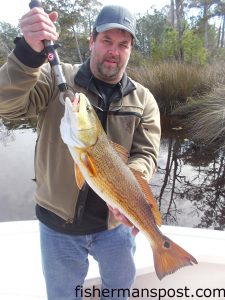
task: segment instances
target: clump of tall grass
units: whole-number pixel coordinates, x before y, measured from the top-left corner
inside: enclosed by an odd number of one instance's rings
[[[212,67],[174,63],[163,63],[150,67],[151,66],[139,67],[130,67],[128,70],[128,74],[135,80],[141,83],[151,91],[155,97],[160,109],[161,113],[166,114],[170,113],[179,106],[186,104],[189,98],[203,95],[209,93],[221,76],[219,76],[219,71],[216,72]]]
[[[187,108],[189,112],[189,116],[182,121],[183,125],[188,129],[189,135],[193,140],[201,144],[206,145],[216,143],[219,148],[225,148],[225,85],[217,87],[207,95],[201,97],[197,100],[191,101]]]

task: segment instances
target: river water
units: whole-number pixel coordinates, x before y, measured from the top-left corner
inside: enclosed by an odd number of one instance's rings
[[[151,181],[151,186],[155,197],[158,203],[164,224],[175,225],[189,227],[198,227],[225,230],[225,174],[224,151],[213,148],[200,147],[191,141],[186,133],[181,126],[178,121],[163,118],[162,123],[162,136],[160,152],[158,160],[158,170],[153,177]],[[34,168],[33,164],[34,150],[36,138],[35,122],[29,123],[22,121],[19,123],[10,123],[0,121],[0,221],[5,221],[35,219],[34,206],[34,194],[35,184],[33,180],[34,176]]]

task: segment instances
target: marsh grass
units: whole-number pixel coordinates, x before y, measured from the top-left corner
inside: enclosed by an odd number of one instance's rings
[[[150,67],[148,66],[136,68],[130,68],[128,74],[135,80],[141,83],[151,91],[155,97],[160,109],[161,114],[174,115],[181,119],[181,123],[188,131],[189,138],[202,145],[207,146],[211,144],[215,144],[220,148],[225,148],[225,64],[221,63],[205,66],[189,65],[174,63],[165,63]]]
[[[216,144],[218,148],[225,148],[225,85],[217,87],[207,95],[201,97],[197,100],[191,102],[186,108],[189,112],[188,117],[182,120],[183,125],[187,128],[189,136],[196,142],[205,145]]]
[[[178,107],[186,104],[190,98],[201,96],[210,92],[218,81],[218,78],[222,78],[221,73],[223,69],[215,69],[210,66],[203,67],[201,66],[188,65],[176,63],[163,63],[150,67],[148,66],[136,68],[135,67],[129,68],[128,73],[133,79],[141,83],[148,88],[153,94],[159,106],[161,113],[168,114]]]

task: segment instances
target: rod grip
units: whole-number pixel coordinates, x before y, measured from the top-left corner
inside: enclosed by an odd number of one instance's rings
[[[56,47],[53,42],[53,41],[48,40],[44,40],[45,50],[49,62],[54,73],[56,77],[56,81],[60,91],[63,92],[67,90],[68,89],[67,85],[66,80],[63,73],[62,68]],[[38,7],[42,8],[42,2],[38,0],[31,0],[29,4],[30,9],[35,8],[33,7]]]

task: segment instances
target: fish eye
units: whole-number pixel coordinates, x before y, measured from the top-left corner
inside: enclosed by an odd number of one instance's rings
[[[168,249],[169,247],[170,249],[170,245],[169,241],[165,241],[163,245],[164,247]]]

